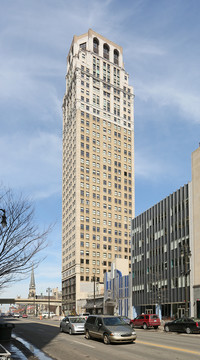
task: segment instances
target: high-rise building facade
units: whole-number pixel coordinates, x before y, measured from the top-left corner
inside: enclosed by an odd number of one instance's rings
[[[128,84],[129,76],[124,68],[122,48],[116,44],[90,29],[88,33],[78,36],[74,36],[67,59],[66,91],[63,101],[63,176],[62,203],[63,207],[62,232],[62,284],[63,310],[82,312],[78,305],[78,301],[91,291],[94,277],[97,283],[104,283],[104,272],[111,270],[111,262],[116,258],[129,259],[131,272],[130,234],[131,220],[134,216],[134,121],[133,104],[134,100],[133,87]]]
[[[132,220],[132,266],[133,312],[134,316],[147,312],[158,313],[162,316],[170,317],[188,315],[200,318],[200,264],[199,260],[200,254],[200,152],[200,145],[192,154],[192,180],[179,189]]]
[[[189,186],[186,184],[178,190],[132,220],[132,266],[133,306],[135,310],[134,316],[147,312],[158,313],[158,310],[164,316],[168,317],[177,315],[180,317],[184,315],[185,311],[185,297],[190,301],[190,290],[189,261],[185,261],[185,251],[188,257],[191,249],[189,231]]]

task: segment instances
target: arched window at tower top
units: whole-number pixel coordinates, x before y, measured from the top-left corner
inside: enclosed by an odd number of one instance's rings
[[[93,41],[93,49],[94,53],[97,53],[98,55],[99,51],[99,40],[96,38],[94,38]]]
[[[109,44],[104,44],[103,47],[103,57],[109,60],[109,53],[110,49],[108,45]]]
[[[116,48],[114,51],[114,63],[118,65],[119,65],[119,52]]]

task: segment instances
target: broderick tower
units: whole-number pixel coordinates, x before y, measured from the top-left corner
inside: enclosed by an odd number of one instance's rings
[[[62,284],[63,310],[81,312],[81,301],[93,288],[92,281],[95,275],[96,282],[103,283],[104,272],[111,270],[111,262],[116,258],[129,259],[129,266],[131,271],[130,235],[131,227],[131,220],[134,216],[134,121],[133,104],[134,100],[133,87],[128,84],[128,74],[124,68],[122,48],[118,45],[89,29],[88,33],[78,36],[74,36],[67,59],[66,91],[63,101],[63,177],[62,200],[63,211],[62,216]]]

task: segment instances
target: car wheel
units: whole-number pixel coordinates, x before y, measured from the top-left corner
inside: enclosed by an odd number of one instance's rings
[[[91,338],[90,335],[89,331],[87,330],[86,329],[85,338],[88,340]]]
[[[143,325],[143,329],[147,330],[145,329],[147,329],[147,324],[145,322]]]
[[[165,326],[164,329],[166,332],[169,332],[169,327],[167,326]]]
[[[63,332],[63,330],[61,326],[60,327],[60,332]]]
[[[158,329],[158,326],[154,326],[154,329]]]
[[[188,326],[186,329],[186,333],[189,334],[191,334],[191,330]]]
[[[72,335],[72,330],[73,329],[69,328],[69,335]]]
[[[104,344],[108,345],[109,343],[110,345],[110,340],[108,334],[105,333],[103,336],[103,340]]]

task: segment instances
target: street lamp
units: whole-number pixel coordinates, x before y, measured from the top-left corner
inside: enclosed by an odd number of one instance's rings
[[[52,291],[50,287],[48,287],[46,291],[48,294],[48,318],[50,318],[50,294]]]
[[[191,255],[190,248],[189,250],[189,245],[185,243],[182,247],[181,250],[181,255],[184,265],[184,269],[183,274],[185,277],[185,317],[188,317],[188,288],[187,290],[188,284],[187,277],[190,272],[190,267],[188,266],[190,263],[189,259]]]
[[[96,314],[96,301],[95,294],[96,296],[95,291],[95,281],[96,279],[94,274],[93,278],[94,286],[94,314]]]
[[[1,219],[1,224],[4,229],[7,225],[7,221],[5,213],[5,210],[4,209],[0,209],[1,212],[2,210],[3,214],[2,216],[1,214],[2,221]]]

